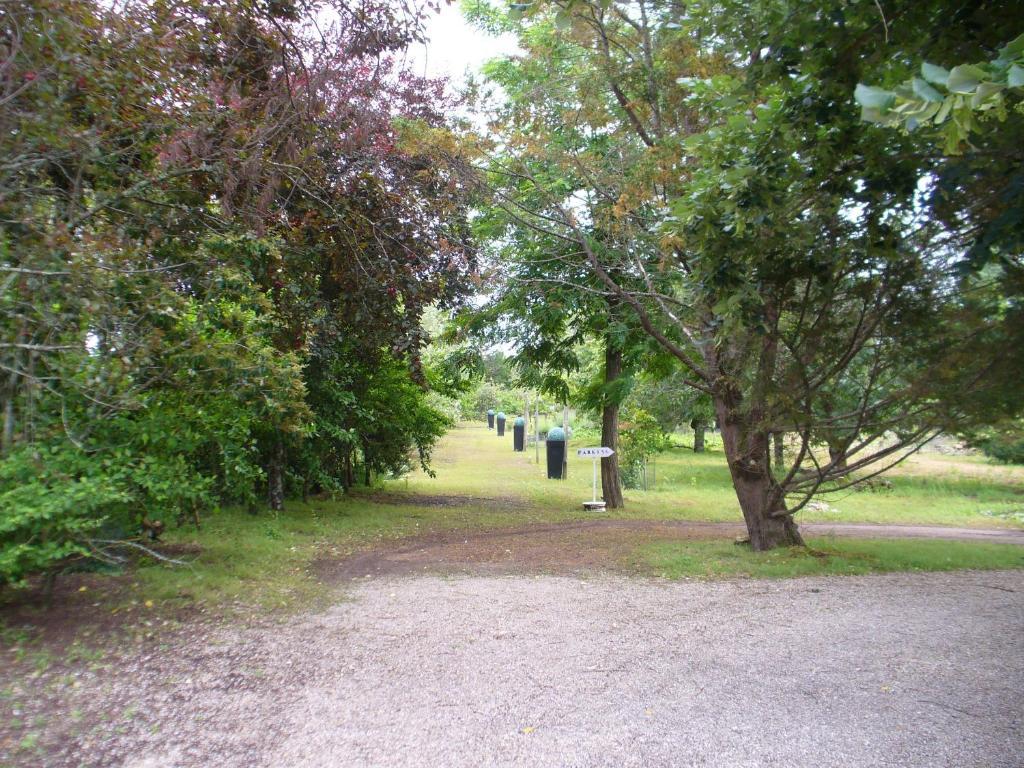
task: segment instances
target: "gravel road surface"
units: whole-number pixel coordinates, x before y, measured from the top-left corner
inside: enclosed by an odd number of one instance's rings
[[[81,676],[68,701],[86,722],[102,709],[109,724],[81,733],[69,729],[50,764],[142,768],[203,767],[485,766],[1021,766],[1024,759],[1024,572],[962,572],[712,583],[543,576],[388,577],[361,580],[347,590],[348,599],[325,612],[273,626],[222,629],[125,658],[120,672]]]

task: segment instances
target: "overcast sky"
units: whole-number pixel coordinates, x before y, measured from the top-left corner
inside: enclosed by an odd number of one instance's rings
[[[430,20],[427,27],[429,41],[427,45],[414,46],[408,54],[415,73],[430,76],[448,76],[456,87],[462,83],[467,69],[477,75],[483,63],[492,58],[516,51],[517,47],[514,36],[508,35],[493,37],[473,28],[463,19],[460,9],[460,4],[457,0],[450,5],[443,6],[441,12]]]

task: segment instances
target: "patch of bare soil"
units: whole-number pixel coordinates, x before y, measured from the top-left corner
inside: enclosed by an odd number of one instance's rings
[[[639,545],[658,540],[707,539],[739,534],[743,527],[732,524],[709,524],[672,521],[648,521],[604,519],[481,532],[444,532],[403,540],[400,546],[385,547],[357,554],[344,560],[323,560],[316,564],[314,572],[325,581],[332,582],[373,576],[394,575],[475,573],[490,574],[539,572],[553,574],[577,574],[595,571],[631,572],[637,569],[632,557]]]
[[[37,758],[61,750],[65,741],[108,719],[104,706],[95,706],[82,687],[106,679],[113,670],[124,671],[124,655],[145,654],[159,647],[208,632],[219,621],[197,606],[162,607],[157,613],[138,594],[138,587],[130,571],[120,574],[80,572],[60,575],[47,595],[42,579],[35,580],[28,588],[0,596],[0,766],[60,764]],[[192,546],[160,545],[160,554],[175,557],[196,553]],[[72,708],[66,705],[73,699],[77,702]]]
[[[142,600],[133,600],[137,586],[132,577],[133,560],[129,562],[124,573],[74,572],[60,575],[54,582],[48,595],[43,579],[35,578],[25,590],[0,592],[0,653],[7,654],[14,645],[46,653],[51,656],[61,656],[72,644],[86,640],[93,642],[116,636],[127,628],[133,628],[147,619],[147,610]],[[161,544],[155,548],[163,556],[175,558],[199,554],[200,548],[193,544]],[[176,614],[163,613],[160,618],[175,621],[194,618],[188,609],[180,609]]]
[[[119,730],[123,725],[117,719],[132,714],[125,708],[111,721],[111,700],[98,703],[93,694],[115,675],[131,679],[153,651],[205,635],[220,621],[199,607],[162,608],[157,615],[142,599],[134,599],[136,586],[130,574],[71,573],[58,578],[48,596],[43,593],[41,584],[8,597],[0,606],[0,765],[66,765],[57,756],[88,733]]]
[[[0,605],[0,658],[15,653],[19,656],[43,654],[57,660],[74,645],[81,643],[98,644],[112,640],[152,619],[142,599],[133,599],[135,588],[131,574],[72,573],[60,576],[48,597],[40,586],[9,595]],[[160,617],[162,623],[176,623],[192,618],[190,610],[182,608],[174,612],[162,611]],[[3,658],[4,663],[13,664],[8,658]]]
[[[443,532],[404,540],[397,546],[382,547],[340,560],[320,560],[313,571],[327,583],[383,575],[444,574],[519,574],[533,572],[553,574],[578,574],[596,571],[635,572],[639,566],[633,558],[639,546],[655,541],[725,539],[743,535],[744,527],[737,523],[599,519],[481,532]],[[914,526],[809,523],[800,526],[805,535],[874,538],[934,538],[956,540],[989,541],[1024,545],[1024,531],[1007,529],[975,529]]]

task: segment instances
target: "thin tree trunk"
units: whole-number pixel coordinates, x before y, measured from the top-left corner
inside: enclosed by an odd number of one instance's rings
[[[773,464],[776,471],[784,466],[784,455],[783,432],[772,432],[773,454]]]
[[[351,449],[345,454],[344,479],[343,487],[346,491],[356,485],[353,459],[353,453]]]
[[[285,458],[285,448],[283,440],[278,436],[274,443],[268,468],[268,501],[271,509],[277,511],[283,510],[284,504],[284,480]]]
[[[601,459],[601,481],[603,498],[607,507],[616,509],[624,507],[618,461],[618,430],[619,404],[606,399],[602,412],[602,432],[601,445],[617,452],[612,455]],[[610,385],[620,377],[622,370],[622,352],[606,342],[605,367],[605,384]]]
[[[769,432],[763,430],[753,431],[746,430],[734,414],[730,403],[725,402],[725,397],[715,396],[715,405],[721,427],[722,438],[733,484],[746,524],[752,548],[756,551],[764,551],[783,546],[804,545],[796,524],[790,515],[785,514],[784,500],[768,465]]]
[[[18,371],[19,366],[16,352],[10,370],[8,389],[4,404],[4,416],[2,438],[0,438],[0,455],[6,455],[13,449],[16,423],[15,408],[15,401],[18,391]],[[22,341],[25,335],[24,325],[19,329],[17,340]]]
[[[693,419],[690,425],[693,430],[694,436],[693,452],[698,453],[705,452],[705,437],[706,425],[704,421],[699,419]]]
[[[14,413],[14,396],[12,394],[4,400],[4,415],[2,437],[0,440],[0,456],[7,455],[13,447],[15,422]]]

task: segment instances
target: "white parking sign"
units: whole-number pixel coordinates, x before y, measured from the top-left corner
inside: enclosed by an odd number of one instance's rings
[[[580,457],[596,457],[603,458],[608,457],[614,454],[614,451],[610,448],[601,446],[603,447],[593,447],[579,448],[576,453]]]

